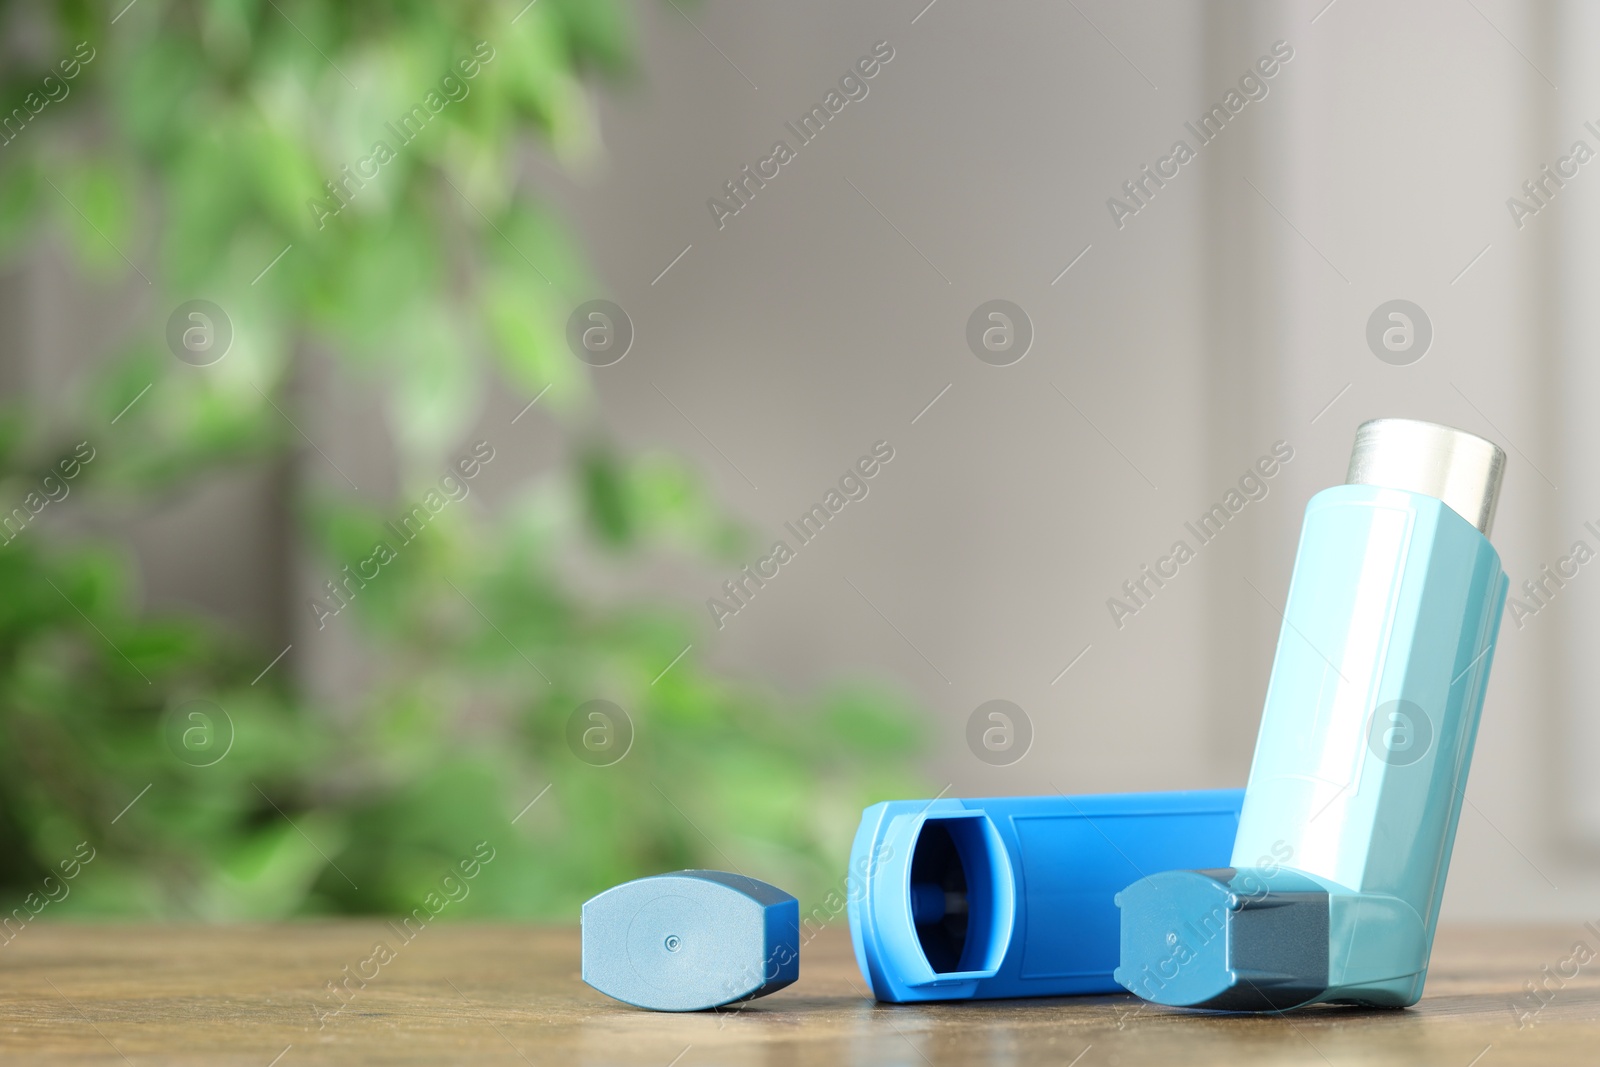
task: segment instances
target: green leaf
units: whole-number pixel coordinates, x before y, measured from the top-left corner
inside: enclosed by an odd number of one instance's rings
[[[126,268],[129,261],[123,257],[139,250],[132,243],[131,220],[132,179],[121,168],[106,162],[94,161],[82,165],[63,177],[62,192],[66,201],[63,211],[80,257],[87,263],[101,270],[117,267]]]

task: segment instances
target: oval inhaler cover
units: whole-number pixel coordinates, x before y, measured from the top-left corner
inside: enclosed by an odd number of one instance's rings
[[[709,1009],[768,994],[795,982],[799,973],[799,920],[797,898],[767,883],[741,875],[709,870],[688,870],[639,879],[613,887],[588,900],[582,907],[582,979],[600,992],[631,1005],[656,1011],[692,1011]]]

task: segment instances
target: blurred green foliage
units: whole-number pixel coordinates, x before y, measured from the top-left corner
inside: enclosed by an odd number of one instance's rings
[[[597,290],[560,218],[543,205],[518,164],[533,152],[572,164],[598,152],[589,83],[626,79],[633,68],[632,12],[614,0],[312,3],[307,0],[139,0],[135,5],[0,3],[0,149],[0,251],[11,264],[55,247],[102,292],[148,283],[118,347],[65,397],[13,399],[0,416],[0,514],[16,517],[0,551],[0,896],[6,912],[85,839],[97,855],[53,913],[234,918],[410,910],[481,839],[497,848],[496,862],[452,914],[572,919],[585,896],[627,878],[687,866],[737,867],[817,898],[839,883],[861,805],[919,787],[907,768],[916,736],[910,709],[882,692],[850,688],[798,701],[706,668],[699,612],[584,592],[571,564],[629,573],[660,553],[731,560],[744,540],[683,464],[663,456],[621,456],[597,433],[587,379],[563,343],[568,311]],[[158,618],[141,610],[126,547],[54,537],[55,512],[33,520],[31,507],[81,440],[96,450],[55,510],[174,498],[207,476],[300,459],[294,534],[329,574],[370,554],[383,526],[440,481],[495,389],[523,399],[549,389],[532,417],[558,419],[574,457],[561,474],[531,482],[491,517],[478,506],[449,506],[339,614],[376,668],[356,707],[313,707],[283,665],[254,681],[276,650],[251,647],[201,618]],[[297,372],[315,352],[382,397],[401,472],[395,498],[350,493],[305,448],[294,427]],[[194,297],[225,308],[235,335],[225,359],[204,368],[181,362],[166,349],[166,315]],[[568,718],[591,698],[611,699],[630,713],[637,736],[620,763],[591,767],[568,747]],[[188,735],[217,746],[227,729],[213,705],[232,722],[231,748],[207,767],[182,758]],[[422,131],[403,145],[387,128],[418,105],[428,113]]]

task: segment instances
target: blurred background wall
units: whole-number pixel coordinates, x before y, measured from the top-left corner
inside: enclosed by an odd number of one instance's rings
[[[1505,203],[1600,121],[1597,16],[1581,3],[1223,3],[721,2],[640,5],[643,67],[634,86],[594,96],[606,151],[579,174],[530,152],[526,171],[566,212],[637,336],[625,360],[593,371],[605,425],[630,448],[664,447],[691,458],[764,543],[778,538],[880,440],[895,456],[827,528],[719,630],[705,606],[733,571],[662,564],[631,579],[703,613],[697,648],[721,667],[803,689],[844,673],[893,679],[927,708],[931,777],[952,795],[1217,787],[1244,783],[1305,500],[1341,480],[1357,423],[1392,414],[1449,423],[1496,440],[1510,456],[1494,539],[1516,590],[1600,519],[1590,312],[1600,180],[1584,169],[1520,228]],[[1590,644],[1600,617],[1600,581],[1583,571],[1532,618],[1505,621],[1445,904],[1447,918],[1584,915],[1600,883],[1600,797],[1590,765],[1599,745]],[[134,501],[125,515],[149,602],[198,605],[278,646],[301,639],[289,667],[325,693],[358,684],[360,653],[336,640],[308,642],[310,567],[280,547],[284,482],[328,473],[302,466],[220,481],[176,505]],[[84,292],[46,254],[9,276],[0,294],[20,358],[6,367],[11,387],[47,391],[113,331],[117,294]],[[365,394],[329,374],[306,381],[312,436],[341,468],[381,484],[395,444]],[[1121,625],[1107,605],[1281,441],[1293,457],[1194,559]],[[706,202],[758,161],[880,41],[893,59],[735,215],[718,220]],[[1290,57],[1219,134],[1120,225],[1106,205],[1206,115],[1276,43]],[[1034,334],[1026,357],[1005,367],[979,361],[966,340],[969,315],[993,298],[1020,306]],[[1405,366],[1382,362],[1366,342],[1368,316],[1394,298],[1420,305],[1433,329],[1427,353]],[[535,417],[495,437],[511,460],[490,473],[482,500],[493,507],[496,484],[560,464],[561,437]],[[969,746],[969,718],[993,698],[1025,712],[1026,755],[997,766]],[[494,395],[481,418],[501,425],[532,398]]]

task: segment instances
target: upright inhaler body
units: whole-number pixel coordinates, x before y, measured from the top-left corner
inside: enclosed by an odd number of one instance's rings
[[[1166,872],[1141,879],[1118,895],[1123,931],[1118,982],[1147,999],[1166,1004],[1234,1010],[1280,1010],[1324,1001],[1405,1007],[1421,995],[1508,582],[1489,534],[1505,455],[1487,441],[1451,428],[1407,420],[1379,420],[1360,427],[1347,484],[1320,492],[1308,505],[1230,868]]]

